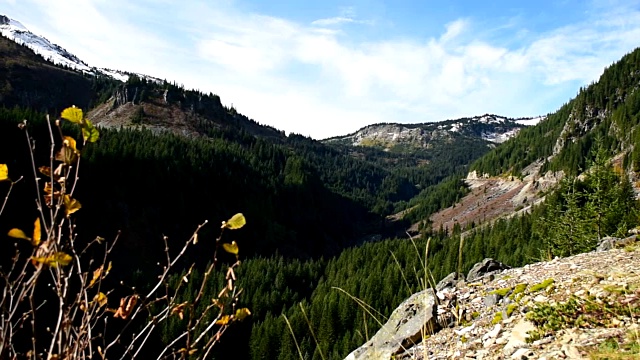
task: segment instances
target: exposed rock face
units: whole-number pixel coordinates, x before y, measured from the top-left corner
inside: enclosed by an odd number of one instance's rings
[[[531,211],[533,206],[543,201],[547,190],[553,188],[561,180],[564,175],[563,171],[555,172],[549,171],[542,176],[538,173],[543,163],[538,160],[526,168],[522,173],[527,175],[522,179],[515,177],[491,177],[487,174],[480,174],[476,171],[469,172],[465,181],[471,191],[453,206],[449,207],[431,215],[429,219],[435,232],[441,228],[448,230],[452,230],[457,222],[463,229],[475,225],[485,226],[499,218],[506,218]],[[410,231],[418,231],[419,222],[411,226]]]
[[[630,341],[628,335],[640,332],[640,277],[637,270],[640,266],[640,244],[633,235],[623,243],[615,242],[613,250],[588,253],[496,272],[493,276],[479,277],[474,283],[459,281],[452,287],[445,286],[434,295],[439,299],[436,306],[439,324],[448,324],[421,341],[410,336],[425,323],[419,323],[408,332],[401,332],[405,325],[419,317],[418,312],[407,310],[407,305],[427,293],[426,299],[431,305],[434,298],[431,290],[413,295],[395,311],[390,320],[371,341],[349,355],[348,359],[403,359],[407,360],[436,359],[481,359],[485,360],[524,359],[587,359],[605,340]],[[580,310],[575,313],[576,318],[589,319],[585,304],[619,304],[621,310],[602,319],[582,325],[569,325],[571,314],[564,312],[555,319],[557,329],[544,331],[531,315],[543,307],[564,306],[570,301],[576,301]],[[491,272],[493,262],[488,259],[477,265]],[[555,309],[539,312],[545,319],[554,315]],[[409,338],[419,343],[412,347]],[[596,315],[610,312],[595,310]],[[491,294],[494,301],[484,301]],[[625,351],[622,344],[617,352]],[[625,245],[625,249],[614,248]]]
[[[468,283],[476,280],[487,275],[494,274],[503,270],[511,268],[510,267],[500,262],[490,258],[488,258],[474,265],[468,274],[466,279]]]
[[[391,315],[389,319],[371,340],[347,356],[345,360],[370,359],[389,359],[394,355],[402,352],[420,342],[425,334],[431,334],[438,330],[438,326],[436,320],[437,316],[436,311],[437,307],[436,302],[436,297],[432,289],[428,289],[413,295],[403,302]]]
[[[436,286],[436,291],[440,292],[441,291],[446,288],[451,288],[455,287],[458,282],[465,279],[464,275],[459,273],[453,272],[452,272],[440,281]]]
[[[448,141],[457,136],[480,139],[493,143],[501,143],[516,135],[520,129],[530,124],[516,119],[510,119],[495,115],[487,115],[437,122],[414,124],[376,124],[367,126],[349,135],[336,137],[324,140],[328,142],[334,142],[356,146],[373,146],[388,149],[398,145],[416,148],[428,149],[434,141]]]
[[[606,237],[601,239],[597,248],[596,251],[600,252],[603,251],[607,251],[616,248],[620,248],[636,242],[637,240],[637,235],[633,235],[629,237],[622,239],[614,237]]]

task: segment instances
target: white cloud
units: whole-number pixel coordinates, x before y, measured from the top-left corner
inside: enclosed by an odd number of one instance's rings
[[[31,21],[47,36],[91,64],[145,73],[218,94],[226,104],[233,104],[239,111],[256,120],[284,130],[320,138],[347,133],[374,122],[425,122],[494,112],[508,116],[531,116],[554,110],[549,104],[559,105],[568,100],[567,91],[573,95],[579,86],[594,81],[606,66],[634,48],[640,36],[640,12],[634,9],[603,11],[581,23],[567,25],[542,34],[533,34],[510,19],[509,25],[495,24],[496,29],[480,29],[472,18],[457,19],[444,26],[440,34],[420,38],[410,34],[378,39],[358,40],[338,25],[359,22],[354,8],[344,8],[336,17],[320,19],[308,24],[275,17],[239,12],[231,0],[214,6],[205,1],[188,1],[178,6],[168,2],[162,6],[166,13],[157,12],[150,4],[132,5],[123,0],[63,1],[31,0],[37,14],[22,13],[31,20],[16,18],[31,28]],[[476,38],[480,30],[515,36],[521,43],[517,46],[505,46],[500,38]],[[527,32],[527,37],[518,36],[518,32]]]
[[[459,19],[446,25],[446,31],[442,37],[441,36],[441,41],[444,42],[454,39],[462,33],[468,25],[467,21],[463,19]]]
[[[355,22],[355,20],[351,18],[338,16],[336,17],[321,19],[316,20],[311,23],[312,25],[323,26],[330,26],[337,25],[345,23],[351,23]]]

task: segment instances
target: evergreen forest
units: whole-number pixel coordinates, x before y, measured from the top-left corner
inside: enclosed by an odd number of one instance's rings
[[[165,255],[164,236],[170,245],[183,243],[205,219],[214,224],[201,230],[199,240],[180,263],[180,272],[166,280],[167,289],[179,287],[188,271],[190,276],[183,302],[197,296],[213,254],[219,221],[243,212],[248,225],[232,234],[240,249],[241,264],[235,270],[241,305],[251,310],[251,316],[234,324],[224,333],[212,356],[216,359],[340,359],[367,341],[397,306],[412,293],[431,286],[451,272],[464,272],[488,256],[513,267],[593,250],[603,236],[623,236],[640,223],[631,174],[640,170],[640,48],[608,67],[598,81],[586,87],[537,126],[523,129],[516,137],[491,149],[487,144],[463,138],[430,151],[385,151],[372,147],[328,143],[266,127],[221,104],[219,96],[187,90],[173,83],[148,81],[132,75],[126,84],[104,77],[92,77],[49,65],[31,73],[29,64],[38,62],[24,48],[0,42],[13,55],[25,52],[24,61],[1,65],[11,87],[3,90],[0,105],[0,164],[7,164],[11,179],[23,179],[12,188],[0,221],[0,254],[9,254],[15,243],[4,238],[11,228],[30,228],[36,215],[33,203],[34,176],[31,164],[49,164],[51,154],[47,115],[55,119],[70,100],[86,110],[119,96],[123,102],[155,102],[163,93],[165,100],[199,116],[197,126],[204,136],[190,137],[145,129],[145,114],[139,116],[140,128],[100,128],[100,141],[80,147],[79,180],[75,195],[83,203],[75,221],[78,242],[88,243],[98,236],[106,241],[119,237],[113,256],[112,282],[125,284],[143,294],[159,275],[158,263]],[[523,214],[447,231],[428,227],[428,216],[457,202],[469,191],[463,180],[472,169],[483,175],[524,177],[527,166],[539,161],[542,173],[562,171],[565,175],[558,187],[546,194],[546,200]],[[184,318],[175,316],[154,331],[150,343],[165,345],[173,340]],[[59,83],[70,76],[69,89],[32,89],[37,81],[11,78],[8,69]],[[203,304],[211,303],[226,280],[220,263],[215,274],[206,280]],[[24,120],[35,145],[32,152],[21,125]],[[408,226],[424,221],[420,233],[405,233]],[[63,125],[63,132],[82,139],[78,129]],[[4,199],[10,185],[0,181],[0,196]],[[223,254],[222,263],[233,263],[233,255]],[[3,257],[0,266],[9,266],[12,259]],[[403,211],[404,216],[391,220],[389,216]],[[54,134],[54,143],[62,141],[60,134]]]

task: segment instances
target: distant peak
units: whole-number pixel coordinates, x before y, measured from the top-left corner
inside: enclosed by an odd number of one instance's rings
[[[27,31],[28,31],[21,23],[4,15],[0,15],[0,26],[9,26],[15,28],[16,30]]]

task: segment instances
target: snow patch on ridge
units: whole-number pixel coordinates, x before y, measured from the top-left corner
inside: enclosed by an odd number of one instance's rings
[[[90,72],[91,68],[81,60],[61,47],[52,43],[44,37],[37,36],[29,31],[19,22],[4,16],[0,15],[0,33],[4,36],[14,41],[19,44],[27,46],[37,54],[41,56],[45,59],[59,65],[67,66],[79,71]]]
[[[126,82],[131,74],[124,71],[92,67],[77,57],[58,45],[52,43],[44,37],[35,34],[31,32],[20,22],[0,14],[0,34],[17,43],[25,46],[29,48],[46,60],[58,65],[65,66],[84,73],[92,75],[101,74],[109,76],[119,81]],[[163,80],[150,76],[136,73],[135,75],[146,80],[161,83]]]
[[[545,117],[547,116],[537,116],[539,117],[530,118],[526,119],[528,118],[519,119],[515,120],[516,123],[529,126],[532,126],[537,124],[547,118]]]

